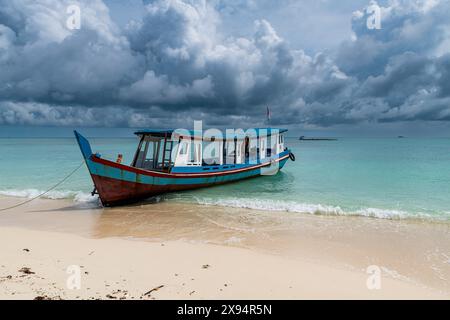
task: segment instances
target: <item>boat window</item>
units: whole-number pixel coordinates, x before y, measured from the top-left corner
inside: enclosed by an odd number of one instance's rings
[[[201,162],[201,146],[200,144],[196,144],[196,153],[195,162]]]
[[[246,151],[246,162],[253,164],[257,162],[258,151],[257,148],[257,139],[255,138],[251,138],[253,139],[249,139],[248,144],[248,148]]]
[[[267,153],[265,139],[261,139],[260,142],[260,159],[264,159],[265,158]]]
[[[238,164],[244,163],[245,162],[245,158],[243,157],[245,150],[244,151],[245,146],[244,144],[244,140],[237,140],[236,143],[236,159],[235,163]]]
[[[165,170],[169,168],[172,164],[173,156],[172,158],[173,142],[169,141],[170,137],[169,136],[167,140],[163,137],[158,137],[148,135],[150,136],[145,136],[137,152],[136,160],[133,166],[140,168],[151,170]]]
[[[189,144],[189,156],[187,160],[189,166],[190,165],[194,165],[198,166],[201,165],[201,156],[202,152],[201,149],[202,145],[200,140],[192,140]]]
[[[191,140],[190,147],[190,153],[189,160],[187,161],[191,162],[195,162],[195,144],[193,140]]]
[[[147,146],[148,142],[143,142],[145,143],[140,144],[140,148],[137,152],[137,154],[136,161],[134,165],[137,167],[142,167],[143,164],[146,157],[146,151],[144,151],[148,148]]]
[[[147,140],[141,145],[141,149],[139,150],[135,166],[141,168],[146,168],[148,169],[153,168],[154,158],[154,153],[155,143],[156,142]]]
[[[276,154],[277,145],[278,137],[277,135],[272,135],[268,137],[269,141],[268,140],[267,157],[271,157],[271,156]]]
[[[226,142],[225,155],[226,155],[225,159],[225,163],[228,164],[234,164],[235,162],[235,142],[233,141],[228,141]]]
[[[220,153],[221,155],[220,149],[222,145],[222,141],[213,140],[211,141],[203,141],[203,161],[202,165],[216,165],[221,164]]]
[[[187,143],[183,141],[180,145],[180,155],[186,155],[187,153],[187,149],[188,145]]]

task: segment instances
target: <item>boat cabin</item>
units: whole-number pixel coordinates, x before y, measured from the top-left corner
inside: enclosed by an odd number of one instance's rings
[[[285,151],[284,138],[285,129],[263,128],[265,129],[250,129],[246,131],[235,132],[225,139],[219,130],[216,134],[202,135],[192,131],[164,130],[142,130],[135,133],[140,139],[138,147],[131,166],[148,170],[166,172],[171,172],[173,168],[200,167],[213,167],[217,169],[224,169],[236,167],[237,165],[256,164],[263,162]]]

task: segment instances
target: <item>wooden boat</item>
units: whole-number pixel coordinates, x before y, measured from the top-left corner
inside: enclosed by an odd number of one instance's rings
[[[252,129],[256,134],[250,136],[243,134],[236,135],[231,139],[212,137],[207,138],[195,132],[180,133],[174,130],[144,130],[134,133],[140,138],[137,150],[130,165],[121,164],[121,154],[117,161],[106,160],[99,154],[93,154],[90,144],[86,138],[76,131],[74,132],[83,156],[95,186],[94,193],[98,193],[100,200],[104,206],[113,206],[143,200],[152,196],[169,192],[205,187],[232,182],[261,175],[273,174],[283,167],[289,158],[295,162],[295,157],[290,150],[284,147],[284,139],[283,134],[288,130],[267,128],[269,129]],[[207,159],[205,156],[209,144],[214,144],[218,151]]]

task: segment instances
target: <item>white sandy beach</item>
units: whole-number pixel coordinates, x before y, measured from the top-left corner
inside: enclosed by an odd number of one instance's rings
[[[369,290],[366,283],[369,276],[357,261],[354,250],[347,243],[339,248],[341,259],[327,259],[310,253],[321,247],[326,251],[327,242],[311,233],[303,235],[311,240],[301,245],[307,246],[312,250],[302,250],[302,255],[286,255],[283,250],[259,250],[257,245],[244,245],[214,244],[215,241],[198,241],[190,239],[187,234],[165,238],[146,230],[146,237],[132,237],[125,232],[126,222],[122,229],[114,224],[115,234],[111,233],[112,224],[105,223],[102,232],[95,230],[93,222],[99,220],[92,215],[105,209],[90,209],[88,214],[82,210],[71,209],[69,201],[51,200],[41,200],[0,215],[0,299],[231,299],[446,299],[450,298],[444,278],[442,286],[435,286],[411,280],[399,273],[382,272],[380,290]],[[67,268],[74,265],[80,267],[80,290],[67,287]],[[0,208],[24,199],[1,198]],[[320,222],[319,217],[309,217],[307,221],[312,224]],[[368,249],[367,255],[378,254],[376,250]],[[153,224],[158,224],[158,217],[152,216]],[[370,245],[374,248],[380,245],[369,240]],[[128,215],[123,215],[123,220],[134,219]],[[383,261],[383,254],[379,254],[377,261]]]

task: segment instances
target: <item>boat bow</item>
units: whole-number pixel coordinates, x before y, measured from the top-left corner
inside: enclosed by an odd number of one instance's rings
[[[89,141],[83,136],[75,130],[74,133],[81,151],[85,160],[91,159],[90,158],[92,154],[92,150]]]

